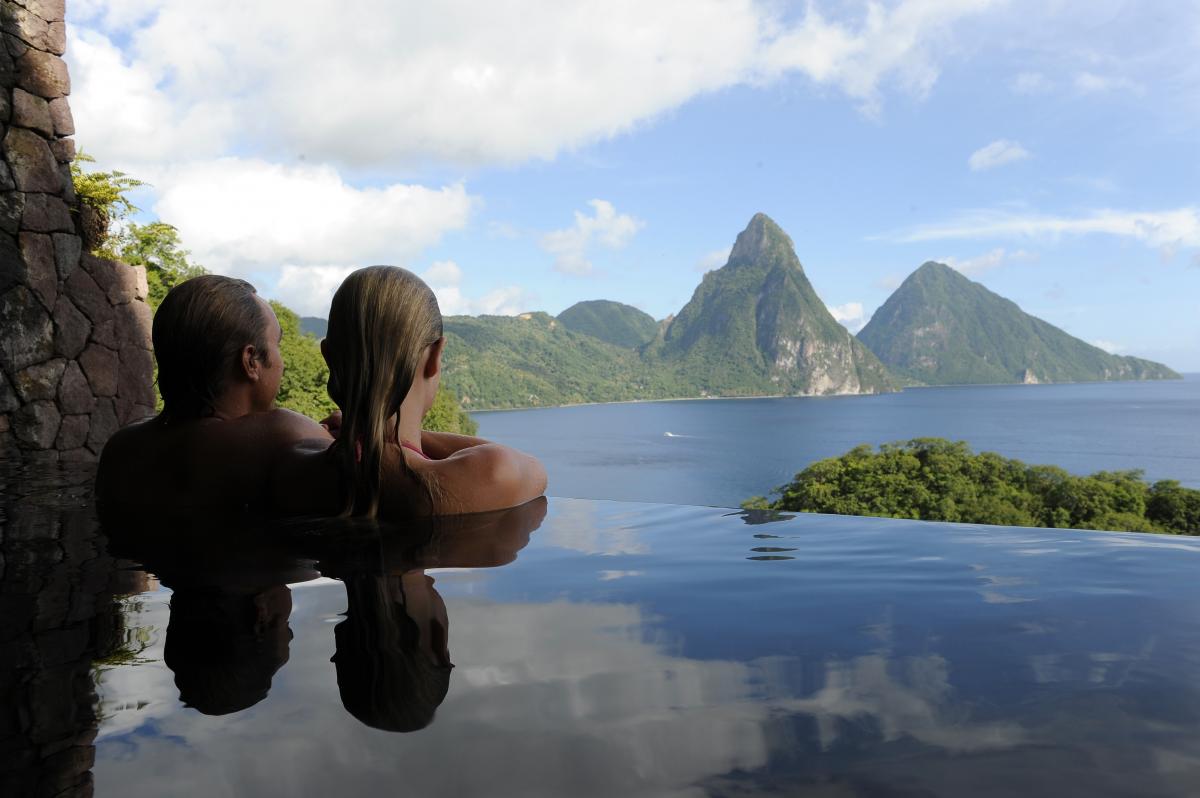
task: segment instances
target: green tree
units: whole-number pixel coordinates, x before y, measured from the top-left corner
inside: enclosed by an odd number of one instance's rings
[[[966,444],[932,437],[881,445],[877,451],[864,444],[841,456],[812,463],[779,490],[775,501],[753,496],[742,505],[746,508],[904,518],[965,523],[1200,534],[1200,491],[1183,488],[1178,482],[1164,481],[1148,486],[1140,471],[1099,472],[1087,477],[1075,476],[1056,466],[1030,465],[992,453],[974,454]]]
[[[1183,488],[1177,480],[1162,480],[1152,485],[1148,497],[1146,515],[1150,520],[1165,527],[1184,531],[1188,534],[1200,534],[1200,491]]]
[[[299,317],[295,312],[275,300],[270,302],[282,329],[280,349],[285,366],[277,399],[278,406],[293,410],[318,420],[323,418],[337,408],[327,394],[328,370],[315,336],[301,332]]]
[[[190,261],[190,252],[182,248],[178,230],[172,225],[159,221],[142,224],[130,222],[122,233],[112,241],[118,259],[133,265],[140,265],[146,268],[149,293],[148,302],[155,311],[170,288],[182,281],[207,273],[203,267]]]
[[[93,210],[96,215],[96,230],[90,232],[96,245],[95,252],[100,256],[115,259],[119,258],[117,250],[112,245],[109,234],[112,224],[126,218],[139,210],[127,197],[130,191],[148,184],[121,171],[83,171],[82,164],[95,162],[94,158],[81,150],[69,166],[75,192],[82,204]]]
[[[441,385],[436,395],[433,405],[425,417],[423,427],[428,430],[473,435],[478,432],[478,424],[462,407],[457,398],[445,385]]]

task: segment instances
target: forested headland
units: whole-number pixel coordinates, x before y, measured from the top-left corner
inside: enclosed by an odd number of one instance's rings
[[[966,443],[936,438],[920,438],[879,446],[861,445],[842,455],[813,463],[776,491],[777,498],[754,497],[742,503],[744,508],[999,525],[1200,535],[1200,490],[1189,489],[1174,480],[1146,481],[1140,471],[1103,471],[1087,476],[1076,476],[1057,466],[1027,464],[992,452],[974,453]]]

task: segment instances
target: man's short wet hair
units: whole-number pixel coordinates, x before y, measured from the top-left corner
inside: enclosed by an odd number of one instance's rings
[[[252,285],[244,280],[216,275],[205,275],[184,281],[170,290],[157,310],[153,322],[153,345],[158,368],[157,381],[164,405],[164,415],[173,419],[193,419],[211,415],[216,401],[233,371],[244,346],[253,344],[262,360],[267,356],[267,323]]]

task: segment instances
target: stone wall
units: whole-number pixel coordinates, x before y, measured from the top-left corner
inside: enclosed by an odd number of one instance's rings
[[[38,459],[95,460],[108,437],[122,425],[153,412],[152,360],[145,270],[88,255],[84,232],[95,224],[95,214],[80,205],[73,188],[68,166],[75,156],[74,125],[68,101],[70,82],[65,61],[65,0],[0,0],[0,187],[0,458],[17,454]]]

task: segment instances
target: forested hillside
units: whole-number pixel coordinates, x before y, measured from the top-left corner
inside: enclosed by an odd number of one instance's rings
[[[930,261],[911,274],[875,314],[858,336],[887,366],[908,379],[924,384],[1032,383],[1179,378],[1175,372],[1161,364],[1137,358],[1112,355],[1022,311],[1016,304],[944,265]]]
[[[469,408],[506,408],[668,397],[672,391],[659,375],[646,370],[637,352],[571,330],[546,313],[531,313],[518,316],[450,316],[443,321],[447,340],[444,358],[444,380]]]
[[[590,300],[576,303],[558,315],[557,321],[573,331],[589,335],[620,347],[635,349],[653,340],[658,330],[658,322],[650,315],[632,306],[607,300]]]

